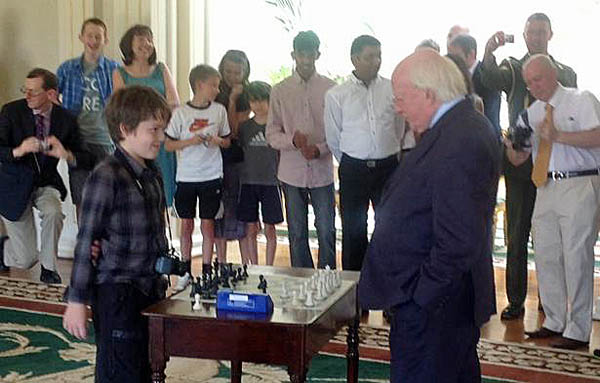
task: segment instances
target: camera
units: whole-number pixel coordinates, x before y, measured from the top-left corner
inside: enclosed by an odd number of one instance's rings
[[[514,43],[514,35],[512,34],[506,34],[504,35],[505,41],[505,43]]]
[[[533,131],[529,124],[528,118],[527,111],[523,111],[520,116],[519,116],[515,125],[508,128],[507,134],[507,138],[512,142],[512,146],[514,150],[519,151],[523,151],[523,150],[531,147],[531,138]]]
[[[183,276],[188,271],[185,263],[178,258],[172,254],[166,254],[158,257],[155,264],[155,271],[160,274],[167,275],[172,275]]]

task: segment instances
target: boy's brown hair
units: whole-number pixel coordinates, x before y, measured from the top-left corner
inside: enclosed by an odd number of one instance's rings
[[[171,115],[171,111],[166,101],[160,94],[150,87],[134,85],[120,89],[111,96],[106,107],[105,112],[106,119],[110,135],[114,142],[121,142],[124,138],[121,131],[121,126],[123,126],[126,132],[130,133],[135,131],[140,123],[152,118],[167,123],[170,119]]]
[[[202,82],[206,82],[210,78],[216,77],[221,78],[221,74],[216,69],[209,65],[203,64],[198,65],[191,70],[189,76],[189,83],[192,90],[195,95],[196,89],[196,84],[198,81]]]
[[[104,36],[106,40],[107,36],[107,27],[103,20],[99,19],[100,18],[92,17],[94,18],[89,18],[85,20],[82,24],[81,30],[80,34],[83,35],[84,33],[85,27],[89,24],[97,25],[98,26],[102,27],[104,31]]]

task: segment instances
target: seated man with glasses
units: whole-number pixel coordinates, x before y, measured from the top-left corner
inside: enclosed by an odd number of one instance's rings
[[[58,241],[61,233],[64,217],[61,204],[67,193],[64,183],[57,170],[58,160],[65,159],[70,167],[89,168],[91,157],[82,149],[77,121],[66,110],[56,104],[58,84],[56,76],[48,70],[37,68],[30,71],[21,90],[25,98],[11,102],[3,106],[0,115],[0,169],[3,184],[0,190],[0,206],[1,218],[6,228],[8,239],[2,242],[4,256],[0,258],[0,271],[7,271],[8,267],[31,268],[39,259],[41,266],[40,280],[45,283],[61,283],[61,279],[56,270],[55,256],[58,250]],[[23,205],[23,212],[14,212],[14,191],[23,187],[22,174],[30,171],[33,176],[31,191],[27,203]],[[33,206],[39,211],[41,222],[41,242],[39,252],[33,214]],[[7,169],[14,167],[23,171],[16,172],[13,179]]]

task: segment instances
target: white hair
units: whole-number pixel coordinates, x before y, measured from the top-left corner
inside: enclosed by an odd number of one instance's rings
[[[437,100],[443,103],[467,95],[467,89],[463,75],[456,65],[448,58],[440,56],[435,57],[430,60],[424,60],[418,65],[414,65],[409,76],[411,82],[415,88],[433,91],[436,95]]]

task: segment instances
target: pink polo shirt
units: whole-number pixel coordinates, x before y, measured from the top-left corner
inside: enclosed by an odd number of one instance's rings
[[[326,143],[324,124],[324,99],[326,91],[335,85],[334,81],[315,72],[309,80],[305,82],[295,70],[293,75],[285,79],[274,87],[270,96],[270,108],[266,131],[266,139],[272,147],[280,151],[280,158],[278,170],[278,176],[279,180],[293,186],[311,188],[321,187],[333,183],[333,168],[332,155]],[[307,135],[308,143],[316,145],[320,152],[319,158],[307,161],[293,144],[293,137],[296,130]]]

